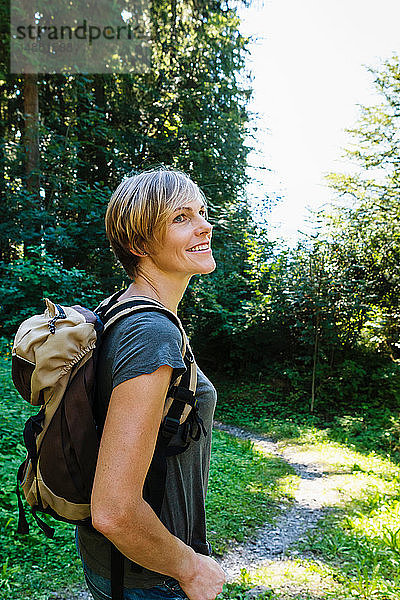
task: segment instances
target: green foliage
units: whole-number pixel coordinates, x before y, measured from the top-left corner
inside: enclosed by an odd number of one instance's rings
[[[37,84],[40,118],[38,129],[40,161],[35,167],[39,183],[35,191],[29,186],[26,173],[27,157],[24,142],[24,78],[6,74],[2,83],[3,96],[0,105],[0,155],[2,207],[2,222],[0,226],[0,268],[10,290],[6,299],[7,313],[12,307],[13,313],[4,325],[3,335],[8,335],[37,302],[26,297],[19,261],[25,261],[29,281],[34,277],[29,271],[34,255],[40,255],[46,263],[53,260],[67,281],[66,270],[71,271],[69,294],[86,299],[88,293],[82,283],[76,280],[77,269],[93,288],[95,296],[101,287],[104,296],[123,284],[125,277],[112,258],[104,232],[104,213],[111,192],[126,174],[163,164],[185,170],[199,183],[207,196],[213,218],[223,227],[236,226],[234,248],[240,253],[241,228],[246,225],[246,202],[243,193],[246,182],[247,140],[250,133],[246,106],[251,92],[245,86],[244,62],[248,41],[238,32],[239,20],[235,10],[220,2],[175,3],[173,10],[162,0],[151,3],[152,69],[141,74],[78,75],[74,76],[54,75],[39,76]],[[215,249],[224,252],[225,240],[216,232]],[[21,301],[20,310],[11,302],[16,292]],[[9,281],[13,269],[19,271],[13,281]],[[235,292],[233,275],[229,297]]]
[[[400,457],[400,366],[393,363],[387,364],[384,360],[374,361],[368,357],[359,357],[358,362],[348,360],[331,372],[319,391],[318,411],[310,416],[307,390],[308,374],[289,366],[273,367],[267,372],[251,376],[250,380],[240,381],[221,376],[213,378],[219,393],[216,411],[217,419],[268,433],[277,439],[300,439],[306,430],[315,427],[322,428],[330,439],[343,443],[351,444],[363,451],[373,450]]]
[[[244,567],[241,571],[241,575],[239,581],[231,582],[225,584],[223,592],[219,597],[224,600],[244,600],[248,597],[246,595],[253,586],[250,575]],[[261,594],[257,595],[257,599],[264,600],[273,600],[279,598],[271,590],[267,590]]]
[[[352,199],[331,214],[325,211],[313,215],[314,234],[290,250],[280,243],[269,243],[266,233],[241,223],[241,235],[237,235],[234,220],[229,231],[220,231],[227,251],[217,251],[218,271],[210,277],[199,279],[191,288],[192,296],[186,306],[187,321],[192,326],[194,346],[201,361],[220,376],[228,375],[266,380],[270,377],[281,380],[281,388],[299,408],[300,402],[323,418],[335,411],[335,406],[386,403],[387,398],[393,407],[398,402],[396,366],[390,361],[399,359],[399,280],[398,273],[400,228],[398,193],[399,189],[398,102],[400,74],[398,57],[393,57],[376,74],[376,85],[382,96],[382,106],[363,110],[359,126],[351,132],[356,143],[348,150],[363,170],[356,176],[331,176],[332,187],[341,195]]]
[[[15,260],[12,264],[0,263],[0,271],[2,275],[0,286],[0,296],[2,300],[0,306],[0,319],[2,323],[0,330],[0,335],[10,331],[15,332],[21,320],[29,317],[36,313],[41,313],[44,309],[43,299],[47,297],[62,304],[83,304],[93,309],[102,297],[98,282],[84,271],[76,268],[66,269],[59,260],[36,248],[29,247],[28,255]]]
[[[375,347],[386,352],[391,351],[396,353],[399,335],[399,296],[400,216],[398,198],[400,187],[400,174],[399,165],[400,147],[398,138],[400,65],[398,55],[384,61],[379,69],[369,69],[375,78],[375,87],[382,101],[375,106],[361,107],[361,116],[355,127],[346,131],[352,136],[346,155],[358,165],[356,174],[331,173],[327,179],[331,186],[343,199],[342,206],[331,213],[329,224],[330,234],[344,268],[362,278],[367,298],[374,298],[372,305],[365,308],[363,321],[370,331],[370,340],[375,342]]]

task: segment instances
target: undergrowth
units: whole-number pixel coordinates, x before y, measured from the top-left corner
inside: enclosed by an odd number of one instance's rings
[[[297,382],[295,386],[290,386],[284,377],[277,379],[272,369],[270,376],[267,371],[260,377],[250,375],[246,381],[238,381],[219,377],[213,380],[219,394],[215,417],[226,423],[230,423],[268,434],[276,440],[292,439],[300,440],[312,429],[322,432],[327,439],[356,448],[359,452],[375,451],[400,462],[400,365],[394,364],[380,371],[381,379],[375,374],[377,381],[373,382],[373,390],[369,390],[368,395],[374,397],[367,400],[359,390],[350,401],[341,400],[334,396],[317,398],[314,413],[310,414],[310,400],[304,388],[301,393],[296,387],[307,382]],[[382,393],[387,385],[387,397]]]

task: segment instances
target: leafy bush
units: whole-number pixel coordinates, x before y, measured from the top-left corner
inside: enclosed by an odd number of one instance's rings
[[[0,320],[2,324],[0,335],[9,335],[15,332],[20,322],[33,314],[44,312],[43,297],[48,297],[66,305],[83,304],[93,308],[104,296],[99,289],[99,285],[94,278],[84,271],[75,268],[65,269],[60,262],[50,255],[42,252],[41,248],[30,248],[28,256],[15,260],[11,265],[0,261],[0,272],[1,276],[0,289],[0,296],[2,300],[0,306]]]

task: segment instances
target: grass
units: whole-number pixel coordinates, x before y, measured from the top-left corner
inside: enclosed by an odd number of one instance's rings
[[[236,581],[225,586],[224,600],[245,597],[249,590],[258,589],[261,597],[267,600],[289,599],[304,600],[318,600],[328,598],[339,598],[340,586],[335,580],[336,573],[325,565],[306,560],[298,560],[294,558],[283,561],[275,561],[251,572],[242,569],[241,575]]]
[[[336,570],[336,579],[344,590],[348,591],[352,596],[368,599],[376,598],[382,600],[400,597],[400,478],[395,474],[393,480],[380,481],[380,485],[366,485],[347,505],[345,509],[324,519],[319,528],[301,544],[303,550],[310,551],[318,558]]]
[[[48,600],[49,596],[63,589],[65,593],[84,587],[79,560],[76,555],[73,539],[73,526],[58,522],[56,536],[52,541],[45,538],[27,512],[28,519],[32,525],[29,535],[21,536],[16,533],[17,519],[17,509],[15,492],[17,468],[24,458],[26,452],[21,444],[24,422],[35,410],[20,398],[13,388],[10,376],[10,357],[7,349],[0,361],[0,413],[2,417],[0,424],[0,549],[0,599],[9,600],[29,598],[29,600]],[[241,542],[252,534],[257,526],[277,515],[277,504],[289,499],[295,482],[291,468],[281,459],[261,455],[249,441],[239,441],[221,432],[215,432],[207,502],[209,538],[216,553],[222,553],[235,541]]]

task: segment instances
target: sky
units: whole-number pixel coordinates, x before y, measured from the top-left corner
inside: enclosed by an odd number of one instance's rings
[[[258,114],[256,140],[251,142],[257,150],[250,155],[250,165],[265,167],[262,171],[250,167],[249,175],[258,177],[259,182],[249,186],[249,194],[255,207],[263,207],[263,198],[268,197],[273,207],[271,213],[263,209],[273,237],[282,237],[291,245],[298,237],[298,230],[309,231],[307,223],[308,208],[317,208],[335,202],[335,197],[324,181],[324,174],[331,172],[350,172],[356,167],[343,157],[343,149],[351,139],[343,129],[354,126],[359,115],[359,105],[379,104],[380,98],[373,85],[373,76],[365,66],[377,67],[394,53],[400,54],[400,0],[279,0],[254,0],[250,8],[241,7],[238,11],[242,19],[241,32],[255,38],[250,47],[251,53],[247,60],[247,67],[252,73],[253,100],[248,108]]]

